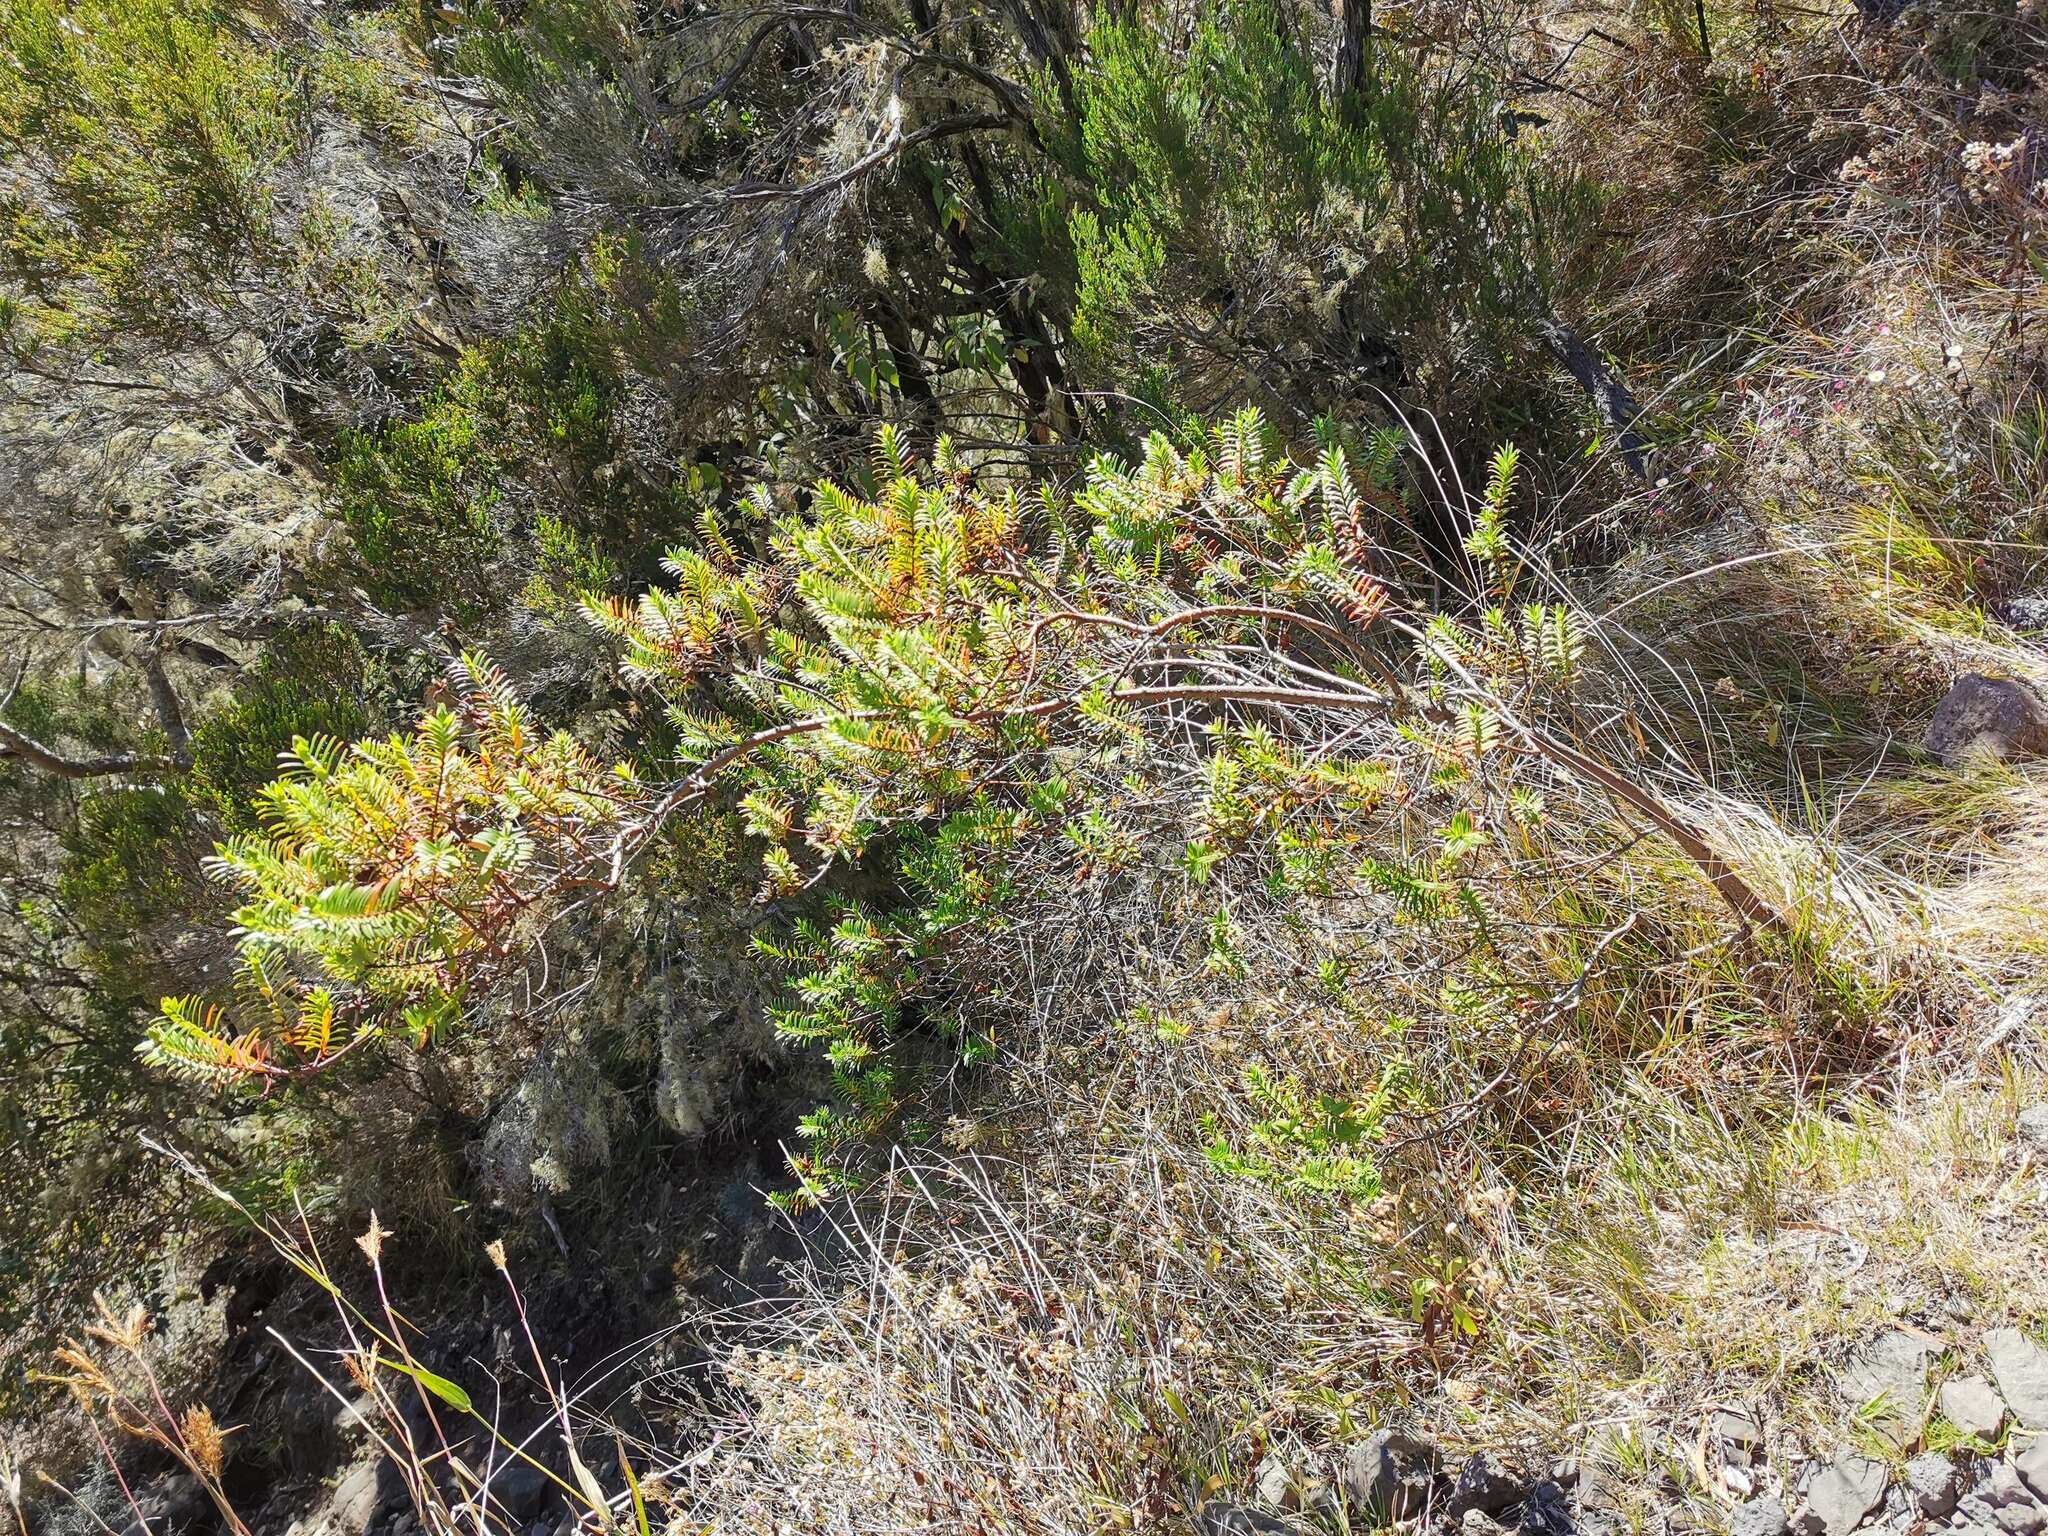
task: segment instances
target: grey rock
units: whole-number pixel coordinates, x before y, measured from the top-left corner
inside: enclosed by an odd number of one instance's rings
[[[2023,1480],[2014,1466],[2005,1462],[1980,1464],[1976,1483],[1959,1503],[1957,1514],[1960,1519],[2011,1536],[2037,1536],[2048,1524],[2048,1511]]]
[[[489,1494],[504,1516],[516,1524],[538,1513],[551,1484],[541,1469],[517,1458],[509,1458],[493,1468],[489,1483]]]
[[[1523,1505],[1518,1530],[1521,1536],[1575,1536],[1577,1529],[1569,1496],[1562,1486],[1555,1481],[1545,1480],[1528,1489]]]
[[[135,1502],[142,1518],[129,1521],[122,1531],[122,1536],[162,1536],[190,1525],[210,1508],[210,1502],[196,1479],[185,1472],[169,1473],[136,1491]]]
[[[1785,1536],[1790,1523],[1783,1502],[1777,1496],[1765,1495],[1740,1504],[1732,1513],[1729,1523],[1730,1536]]]
[[[2006,1416],[2006,1405],[1986,1377],[1973,1375],[1949,1381],[1940,1388],[1939,1403],[1942,1414],[1960,1431],[1982,1441],[1993,1441],[2003,1426]]]
[[[1459,1517],[1458,1526],[1459,1536],[1502,1536],[1511,1529],[1485,1512],[1475,1509],[1468,1509]]]
[[[2048,755],[2048,705],[2024,682],[1969,672],[1958,679],[1937,707],[1925,735],[1923,746],[1950,767],[1957,767],[1972,756],[1985,753],[1999,759]]]
[[[1986,1334],[1984,1345],[1991,1372],[2005,1401],[2020,1422],[2033,1428],[2048,1429],[2048,1351],[2015,1328],[2000,1328]]]
[[[1721,1409],[1714,1414],[1711,1427],[1713,1435],[1720,1448],[1724,1463],[1729,1466],[1746,1468],[1753,1465],[1762,1445],[1762,1432],[1759,1426],[1746,1415]]]
[[[2038,1500],[2048,1504],[2048,1434],[2036,1438],[2013,1457],[2013,1467],[2019,1478],[2034,1494]]]
[[[1807,1490],[1805,1506],[1794,1529],[1809,1528],[1818,1536],[1848,1536],[1882,1505],[1890,1479],[1885,1463],[1846,1451],[1813,1478]]]
[[[2014,629],[2024,632],[2048,630],[2048,596],[2022,595],[2009,599],[2004,606],[2004,621]]]
[[[1379,1430],[1349,1451],[1339,1477],[1346,1497],[1352,1507],[1387,1521],[1410,1519],[1424,1512],[1433,1501],[1438,1481],[1439,1454],[1428,1439],[1399,1430]]]
[[[1277,1453],[1269,1452],[1259,1464],[1254,1473],[1254,1487],[1260,1501],[1276,1508],[1287,1510],[1297,1509],[1301,1501],[1301,1488],[1299,1480],[1290,1464]]]
[[[1944,1517],[1956,1508],[1965,1483],[1963,1471],[1946,1456],[1929,1453],[1915,1457],[1906,1464],[1904,1477],[1905,1485],[1918,1512],[1929,1517]]]
[[[1199,1536],[1299,1536],[1300,1526],[1248,1506],[1222,1501],[1207,1501],[1198,1511],[1195,1523]]]
[[[2020,1112],[2016,1120],[2016,1129],[2020,1143],[2037,1149],[2048,1150],[2048,1102],[2030,1107]]]
[[[1469,1510],[1493,1516],[1523,1501],[1527,1486],[1499,1457],[1488,1451],[1481,1451],[1468,1458],[1461,1470],[1447,1503],[1447,1511],[1453,1518],[1460,1518]]]
[[[1936,1345],[1912,1332],[1894,1329],[1851,1351],[1838,1376],[1838,1386],[1852,1409],[1871,1409],[1870,1424],[1896,1447],[1904,1447],[1917,1439],[1925,1424],[1929,1370],[1937,1352]]]
[[[336,1485],[328,1501],[328,1512],[337,1527],[348,1536],[357,1536],[367,1530],[378,1511],[378,1461],[363,1461],[351,1467]]]
[[[1922,1518],[1916,1508],[1913,1496],[1906,1487],[1894,1483],[1888,1490],[1878,1513],[1873,1519],[1872,1524],[1897,1530],[1920,1522]]]

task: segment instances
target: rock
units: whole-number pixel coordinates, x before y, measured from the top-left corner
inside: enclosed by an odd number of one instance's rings
[[[2022,595],[2008,599],[2004,606],[2004,622],[2015,630],[2027,632],[2048,630],[2048,596]]]
[[[2048,707],[2027,683],[1969,672],[1958,679],[1937,707],[1924,738],[1923,746],[1950,767],[1957,767],[1973,755],[1986,753],[2000,759],[2048,755]]]
[[[1898,1448],[1917,1440],[1925,1423],[1929,1369],[1937,1351],[1933,1343],[1905,1330],[1895,1329],[1851,1351],[1838,1376],[1839,1389],[1853,1409],[1868,1410],[1869,1424]]]
[[[1468,1511],[1476,1511],[1493,1516],[1523,1501],[1526,1487],[1522,1479],[1511,1471],[1502,1460],[1491,1452],[1481,1451],[1468,1458],[1461,1470],[1447,1503],[1447,1512],[1454,1518],[1460,1518]]]
[[[2013,1458],[2013,1466],[2020,1479],[2034,1494],[2038,1500],[2048,1504],[2048,1434],[2034,1439],[2024,1450]]]
[[[1458,1536],[1505,1536],[1511,1528],[1482,1511],[1468,1508],[1458,1519]]]
[[[1254,1486],[1258,1497],[1262,1502],[1280,1509],[1291,1510],[1299,1508],[1301,1500],[1301,1489],[1299,1481],[1289,1463],[1277,1453],[1269,1452],[1254,1471]]]
[[[1199,1536],[1300,1536],[1300,1528],[1289,1522],[1247,1506],[1221,1501],[1208,1501],[1203,1504],[1197,1514],[1196,1527]]]
[[[1850,1536],[1882,1503],[1890,1480],[1885,1463],[1845,1451],[1813,1479],[1806,1493],[1805,1506],[1793,1528],[1809,1532],[1811,1536]]]
[[[2030,1427],[2048,1430],[2048,1351],[2015,1328],[2000,1328],[1987,1333],[1984,1344],[1988,1362],[2000,1394],[2020,1422]]]
[[[1569,1497],[1560,1484],[1546,1479],[1527,1490],[1518,1529],[1522,1536],[1575,1536],[1576,1527]]]
[[[2042,1103],[2021,1111],[2016,1120],[2016,1131],[2021,1144],[2041,1150],[2048,1150],[2048,1103]]]
[[[186,1473],[174,1471],[135,1491],[135,1504],[141,1512],[141,1519],[131,1519],[122,1530],[122,1536],[162,1536],[190,1525],[212,1507],[197,1479]]]
[[[1946,1456],[1929,1453],[1912,1458],[1905,1466],[1905,1484],[1915,1508],[1922,1514],[1932,1518],[1944,1517],[1956,1508],[1965,1483],[1963,1471]]]
[[[1729,1527],[1730,1536],[1785,1536],[1789,1523],[1783,1503],[1777,1496],[1765,1495],[1740,1504],[1730,1516]]]
[[[1753,1465],[1762,1444],[1761,1428],[1746,1415],[1722,1409],[1714,1414],[1711,1427],[1713,1435],[1720,1448],[1724,1464],[1731,1467],[1746,1468]]]
[[[2005,1404],[1989,1381],[1981,1376],[1970,1376],[1949,1381],[1940,1388],[1939,1401],[1942,1414],[1962,1433],[1984,1442],[1994,1441],[2006,1419]]]
[[[537,1513],[551,1486],[550,1480],[540,1468],[513,1456],[500,1462],[492,1469],[488,1486],[490,1497],[505,1518],[516,1527]]]
[[[2037,1536],[2048,1524],[2048,1511],[2010,1463],[2001,1462],[1980,1464],[1978,1481],[1961,1499],[1955,1517],[1958,1523],[1969,1523],[2011,1536]]]
[[[1924,1523],[1916,1508],[1913,1496],[1907,1488],[1895,1483],[1889,1489],[1877,1514],[1869,1523],[1895,1531]]]
[[[1346,1498],[1353,1507],[1386,1521],[1409,1519],[1422,1513],[1432,1504],[1438,1478],[1439,1457],[1434,1445],[1426,1439],[1398,1430],[1382,1430],[1375,1433],[1348,1452],[1340,1476]]]
[[[372,1460],[357,1463],[348,1470],[337,1483],[327,1502],[327,1510],[335,1525],[347,1536],[358,1536],[368,1528],[378,1511],[378,1483],[379,1461]]]

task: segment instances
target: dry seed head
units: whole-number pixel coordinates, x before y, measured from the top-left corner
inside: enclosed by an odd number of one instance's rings
[[[187,1409],[180,1424],[180,1429],[187,1448],[198,1463],[210,1477],[219,1480],[224,1464],[224,1433],[218,1426],[209,1409],[203,1405]]]
[[[87,1335],[131,1353],[137,1352],[150,1327],[150,1320],[145,1308],[139,1302],[132,1305],[125,1314],[117,1317],[109,1303],[96,1292],[94,1301],[102,1322],[87,1327]]]
[[[368,1393],[373,1390],[373,1359],[358,1352],[350,1351],[342,1353],[341,1358],[344,1369],[354,1383],[361,1391]]]
[[[392,1234],[382,1227],[373,1208],[370,1214],[369,1228],[355,1241],[373,1267],[380,1263],[383,1240]]]

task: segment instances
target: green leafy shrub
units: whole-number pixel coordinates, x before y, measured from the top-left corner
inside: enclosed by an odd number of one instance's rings
[[[257,801],[262,830],[222,843],[213,866],[248,895],[237,912],[239,1004],[231,1008],[192,997],[167,999],[145,1047],[151,1058],[177,1071],[212,1079],[267,1079],[315,1072],[400,1025],[422,1046],[452,1019],[463,988],[516,956],[516,933],[541,890],[558,895],[588,875],[593,840],[617,813],[616,783],[567,735],[538,736],[499,673],[472,661],[462,713],[442,705],[422,719],[413,734],[344,747],[333,740],[296,740],[291,775],[272,784]]]
[[[27,316],[40,332],[64,340],[108,339],[138,332],[179,344],[192,342],[189,307],[164,301],[166,286],[222,303],[254,265],[277,261],[268,175],[294,147],[305,123],[295,53],[262,33],[245,11],[204,0],[123,0],[72,6],[49,0],[6,0],[0,20],[0,150],[28,175],[0,190],[0,266],[29,296]]]
[[[764,898],[825,906],[759,941],[790,987],[777,1025],[828,1055],[841,1093],[806,1121],[810,1188],[828,1187],[841,1155],[885,1127],[924,1083],[936,1039],[969,1063],[999,1048],[1002,1021],[1030,1005],[1018,945],[1084,924],[1072,908],[1157,884],[1155,849],[1170,848],[1187,886],[1178,904],[1207,971],[1236,974],[1238,905],[1363,902],[1478,959],[1443,982],[1447,1004],[1477,1027],[1501,1027],[1518,997],[1551,983],[1517,978],[1492,929],[1543,894],[1546,790],[1578,784],[1642,814],[1695,859],[1745,921],[1770,921],[1769,911],[1653,793],[1548,728],[1567,714],[1585,637],[1568,605],[1510,603],[1520,568],[1502,528],[1516,465],[1508,452],[1466,513],[1489,590],[1469,614],[1408,615],[1375,573],[1367,517],[1399,496],[1387,481],[1360,483],[1335,436],[1304,466],[1288,460],[1254,412],[1188,449],[1156,436],[1137,466],[1099,460],[1074,497],[984,490],[944,443],[924,470],[885,429],[876,448],[871,498],[825,483],[808,516],[783,522],[768,561],[746,562],[707,517],[703,552],[671,551],[672,588],[585,603],[590,619],[621,643],[628,678],[662,698],[687,768],[666,786],[610,785],[566,739],[534,737],[499,682],[479,683],[474,754],[454,714],[429,715],[414,738],[355,748],[300,746],[301,771],[265,794],[266,834],[225,845],[220,864],[255,895],[238,916],[249,986],[275,1016],[265,1029],[229,1029],[194,1001],[170,1003],[153,1049],[212,1074],[274,1073],[273,1039],[311,1071],[347,1047],[332,1018],[367,1036],[398,1020],[423,1040],[451,1021],[463,992],[504,968],[554,898],[616,883],[625,861],[670,817],[713,798],[737,807],[760,860]],[[1362,1187],[1370,1165],[1334,1161],[1369,1125],[1348,1107],[1267,1140],[1308,1139],[1323,1181]],[[287,957],[315,970],[288,1010],[275,1009]],[[1399,445],[1374,444],[1365,462],[1387,474]]]

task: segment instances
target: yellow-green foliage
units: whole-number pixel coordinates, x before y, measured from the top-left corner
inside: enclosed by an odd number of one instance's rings
[[[262,830],[222,843],[212,865],[246,895],[235,915],[240,960],[235,1001],[224,1004],[193,997],[167,999],[144,1048],[153,1059],[176,1070],[208,1078],[270,1078],[319,1070],[364,1043],[402,1025],[421,1044],[453,1020],[463,987],[481,973],[521,958],[521,920],[555,878],[585,871],[599,854],[597,840],[616,816],[621,783],[566,734],[539,734],[499,673],[471,660],[462,711],[441,705],[422,718],[413,734],[343,746],[331,740],[296,740],[287,773],[257,798]]]
[[[0,154],[12,167],[0,194],[0,263],[31,295],[33,326],[57,336],[136,330],[173,339],[185,338],[189,314],[167,295],[172,288],[216,296],[231,292],[253,264],[275,257],[269,173],[290,151],[303,124],[295,52],[264,32],[251,14],[210,0],[5,0],[0,5]]]

